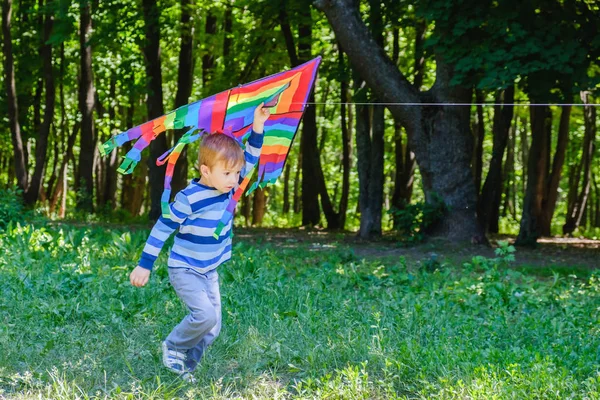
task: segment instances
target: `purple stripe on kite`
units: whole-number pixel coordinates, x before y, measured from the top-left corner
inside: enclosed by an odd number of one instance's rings
[[[136,126],[138,127],[131,128],[131,129],[127,131],[127,135],[128,135],[130,140],[133,140],[139,138],[142,134],[141,126]]]
[[[140,150],[141,150],[145,149],[148,145],[148,141],[147,143],[143,136],[141,137],[134,145],[133,148]]]
[[[277,119],[271,120],[267,120],[267,122],[265,125],[274,126],[283,125],[281,126],[293,127],[295,128],[298,124],[299,123],[299,119],[295,118],[288,117],[288,118]]]
[[[224,126],[228,127],[229,128],[233,131],[237,131],[243,128],[244,127],[249,125],[250,124],[245,124],[245,122],[244,118],[237,118],[235,119],[227,119],[225,122]]]
[[[164,185],[165,189],[170,189],[171,187],[172,176],[166,175]]]
[[[202,101],[201,105],[198,112],[198,125],[197,123],[198,128],[206,131],[210,133],[211,127],[212,116],[216,95],[208,98]]]
[[[265,164],[264,167],[266,173],[275,171],[276,170],[280,170],[283,168],[284,162],[285,161],[280,161],[282,162],[274,163],[270,162]]]
[[[197,101],[197,102],[190,104],[188,108],[187,115],[186,115],[184,123],[186,127],[194,127],[198,125],[198,112],[201,106],[202,102],[203,101]]]

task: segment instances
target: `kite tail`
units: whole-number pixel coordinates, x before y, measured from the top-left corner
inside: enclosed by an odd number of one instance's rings
[[[236,206],[238,202],[249,183],[256,168],[253,168],[246,176],[241,183],[230,200],[228,205],[222,216],[213,234],[214,239],[219,239],[221,233],[225,226],[226,221],[229,221],[232,217]]]
[[[156,164],[157,166],[161,166],[168,162],[165,175],[164,188],[161,198],[161,204],[162,216],[165,218],[170,218],[170,209],[169,205],[171,192],[171,184],[174,171],[175,165],[185,146],[195,141],[203,135],[204,131],[194,134],[194,132],[198,129],[194,127],[184,134],[179,140],[176,145],[167,151],[157,159]]]

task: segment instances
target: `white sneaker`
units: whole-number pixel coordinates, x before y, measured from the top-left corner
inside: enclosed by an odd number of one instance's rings
[[[167,346],[166,342],[162,342],[162,354],[163,362],[164,366],[173,372],[177,373],[183,380],[190,383],[194,383],[195,379],[191,373],[191,371],[185,366],[186,354],[172,349]]]

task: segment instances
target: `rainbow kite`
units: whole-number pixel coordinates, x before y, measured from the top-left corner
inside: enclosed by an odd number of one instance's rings
[[[318,57],[291,70],[275,74],[235,88],[230,89],[207,98],[191,103],[115,136],[99,147],[102,155],[108,155],[113,149],[133,140],[137,140],[118,169],[121,174],[130,174],[141,159],[141,152],[159,135],[169,129],[190,128],[173,147],[155,161],[160,166],[167,163],[163,194],[161,198],[162,217],[169,218],[169,203],[171,192],[171,183],[175,164],[185,145],[193,142],[206,133],[223,132],[234,137],[242,144],[248,138],[252,126],[254,109],[262,102],[271,109],[271,115],[265,124],[263,145],[258,164],[258,175],[256,181],[247,192],[248,195],[258,187],[262,188],[269,184],[273,184],[282,173],[287,156],[313,86],[316,74],[321,58]],[[246,176],[235,192],[215,232],[215,237],[219,235],[226,221],[231,217],[242,194],[247,187],[255,170],[248,172]]]

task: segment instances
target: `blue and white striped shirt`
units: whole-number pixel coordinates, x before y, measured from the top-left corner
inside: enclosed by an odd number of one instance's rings
[[[213,234],[234,192],[222,193],[216,189],[202,184],[196,178],[184,189],[177,194],[174,201],[170,205],[170,218],[161,217],[154,226],[147,241],[138,265],[146,269],[151,270],[166,240],[178,229],[168,261],[168,266],[172,268],[191,268],[200,273],[207,273],[231,258],[232,238],[231,239],[232,219],[227,221],[218,239],[214,238]],[[263,135],[252,132],[246,144],[245,155],[246,163],[241,173],[241,179],[250,171],[258,161],[263,141]]]

